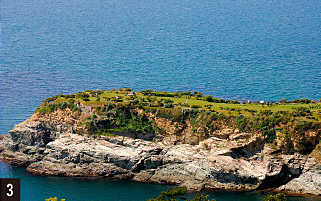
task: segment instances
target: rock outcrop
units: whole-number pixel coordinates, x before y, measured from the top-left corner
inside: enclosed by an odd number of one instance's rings
[[[275,154],[270,145],[264,143],[264,139],[258,135],[251,133],[243,133],[237,130],[227,128],[212,135],[206,139],[188,144],[182,144],[154,142],[124,137],[108,137],[104,136],[94,137],[82,135],[84,128],[77,123],[86,117],[77,116],[67,111],[59,111],[55,114],[45,116],[36,113],[25,122],[15,126],[0,142],[0,159],[12,164],[26,166],[28,171],[36,174],[81,177],[101,177],[123,179],[131,179],[138,182],[150,182],[186,185],[189,189],[200,190],[205,189],[250,190],[280,187],[277,190],[296,193],[321,195],[321,171],[312,157],[296,154],[291,155]],[[203,130],[199,129],[199,133],[207,133]],[[165,125],[169,122],[157,122]],[[181,129],[178,125],[172,129]],[[171,142],[168,138],[163,139]]]
[[[321,166],[316,164],[317,163],[315,159],[313,158],[309,158],[306,162],[302,171],[302,174],[298,174],[298,178],[295,178],[286,184],[278,188],[277,191],[282,191],[289,192],[293,194],[306,194],[321,195]]]

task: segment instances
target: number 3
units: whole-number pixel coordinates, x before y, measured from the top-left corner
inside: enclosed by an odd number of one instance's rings
[[[12,197],[13,195],[13,186],[10,182],[8,185],[7,183],[7,187],[9,191],[9,193],[7,193],[8,198],[9,197]]]

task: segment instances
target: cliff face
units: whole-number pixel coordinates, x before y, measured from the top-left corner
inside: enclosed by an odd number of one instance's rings
[[[296,193],[321,195],[321,171],[320,165],[313,155],[291,154],[293,155],[275,154],[271,144],[266,144],[262,136],[255,133],[245,133],[229,128],[210,133],[203,127],[193,128],[190,122],[186,122],[185,127],[179,124],[163,118],[148,117],[153,119],[160,130],[155,133],[159,140],[154,142],[118,136],[114,137],[101,136],[97,137],[86,136],[86,126],[82,124],[89,115],[85,112],[79,113],[73,113],[68,108],[64,110],[58,110],[49,114],[36,113],[23,123],[16,125],[0,143],[0,158],[4,161],[17,165],[27,166],[27,171],[38,174],[66,176],[80,176],[116,178],[130,178],[134,181],[179,184],[185,185],[190,189],[200,190],[205,189],[245,190],[263,189],[272,187],[278,190]]]

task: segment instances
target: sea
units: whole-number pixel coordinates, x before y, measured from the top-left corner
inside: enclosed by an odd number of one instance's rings
[[[1,31],[0,40],[1,87],[0,100],[0,134],[7,134],[15,124],[21,123],[31,115],[45,98],[59,94],[75,93],[85,90],[131,88],[135,91],[150,89],[161,91],[199,91],[214,97],[236,100],[256,100],[277,101],[284,98],[289,100],[304,98],[320,100],[321,96],[321,0],[142,0],[1,0],[0,27]],[[59,177],[37,176],[27,173],[24,168],[14,167],[0,162],[0,178],[21,178],[21,201],[42,200],[54,196],[68,201],[103,200],[144,200],[155,197],[162,191],[173,186],[150,184],[144,184],[126,181],[91,180]],[[218,200],[263,200],[264,193],[256,192],[205,192]],[[297,198],[287,200],[312,200],[313,198]]]

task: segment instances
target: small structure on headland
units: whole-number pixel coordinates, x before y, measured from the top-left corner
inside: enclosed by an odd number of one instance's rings
[[[264,107],[264,102],[265,104],[264,100],[259,102],[261,103],[259,104],[262,104],[262,107]]]
[[[128,94],[126,95],[130,96],[134,96],[135,94],[136,93],[132,91]]]

